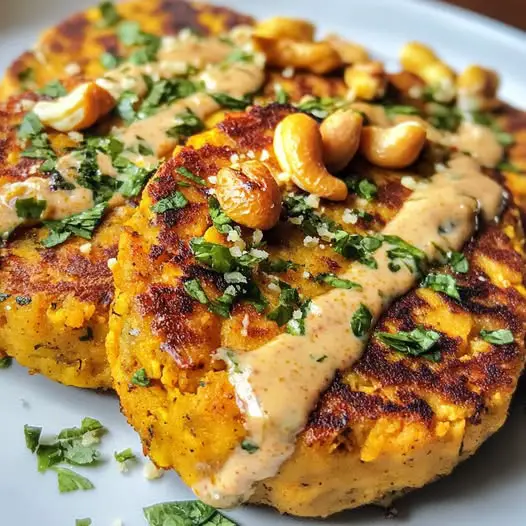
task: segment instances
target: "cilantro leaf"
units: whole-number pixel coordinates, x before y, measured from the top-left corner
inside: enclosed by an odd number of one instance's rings
[[[159,214],[164,213],[170,210],[180,209],[185,207],[188,203],[188,201],[183,194],[179,191],[175,191],[167,197],[160,200],[151,207],[152,211],[153,211]]]
[[[0,369],[5,369],[9,368],[12,364],[12,358],[8,356],[4,356],[0,358]]]
[[[175,525],[186,526],[237,526],[234,522],[225,517],[214,508],[205,504],[200,501],[180,501],[178,502],[168,502],[156,504],[143,509],[144,514],[149,526],[162,526]]]
[[[115,6],[112,1],[104,1],[99,4],[99,8],[100,14],[102,18],[99,23],[99,27],[110,27],[116,25],[120,21],[121,17],[117,11]]]
[[[419,110],[415,107],[407,105],[392,105],[386,104],[388,105],[384,105],[384,109],[388,117],[392,118],[397,115],[420,115]]]
[[[19,127],[17,135],[19,139],[25,139],[37,136],[44,131],[44,127],[37,115],[33,112],[28,112],[24,117]]]
[[[204,123],[196,114],[189,109],[178,114],[175,119],[176,124],[167,131],[167,135],[173,138],[188,137],[197,133],[204,129]]]
[[[189,170],[183,166],[181,166],[176,169],[177,173],[181,175],[187,179],[192,181],[200,185],[205,186],[207,185],[206,181],[202,178],[194,174]]]
[[[80,490],[89,490],[94,488],[94,486],[90,480],[67,468],[57,467],[52,468],[57,474],[58,486],[60,493],[70,492]]]
[[[235,266],[235,261],[228,247],[218,244],[205,241],[203,238],[193,238],[190,243],[191,249],[194,255],[199,262],[208,266],[217,272],[223,273],[232,271]]]
[[[142,387],[146,387],[150,386],[151,381],[149,377],[148,377],[145,369],[141,368],[136,371],[135,372],[132,376],[131,381],[132,384]]]
[[[298,290],[284,282],[280,282],[281,291],[280,292],[278,306],[267,315],[267,318],[277,323],[280,327],[288,323],[292,319],[294,311],[297,308],[300,301]]]
[[[452,251],[450,252],[448,252],[447,256],[449,264],[454,271],[458,273],[467,273],[469,269],[469,265],[468,261],[463,253]]]
[[[367,179],[357,179],[353,177],[347,177],[344,181],[350,191],[356,193],[360,197],[369,201],[373,200],[377,193],[378,189],[376,185],[372,182]]]
[[[114,452],[114,457],[117,462],[122,463],[131,460],[135,460],[136,456],[130,447],[119,452]]]
[[[76,519],[75,524],[75,526],[91,526],[92,522],[90,518],[84,518],[82,519]]]
[[[75,442],[70,445],[66,445],[66,446],[63,450],[64,460],[71,464],[78,465],[85,465],[92,464],[100,458],[100,453],[92,446],[85,446],[77,442]]]
[[[157,168],[150,169],[139,167],[132,163],[129,163],[126,168],[119,173],[123,180],[122,185],[119,190],[122,195],[126,197],[134,197],[138,196],[149,179],[153,174]]]
[[[185,281],[183,286],[187,294],[191,297],[196,300],[200,303],[205,305],[209,303],[209,299],[207,296],[200,283],[197,279],[191,279],[186,281]]]
[[[441,292],[455,299],[460,300],[460,297],[455,278],[447,274],[428,274],[422,282],[422,286],[438,292]]]
[[[361,303],[357,310],[353,314],[350,322],[351,328],[355,336],[359,338],[363,337],[369,330],[371,327],[372,319],[372,315],[369,309],[362,303]]]
[[[259,446],[251,441],[247,439],[244,439],[241,443],[241,448],[246,451],[250,454],[253,454],[259,450]]]
[[[345,99],[336,97],[307,97],[295,106],[299,109],[299,110],[313,115],[318,118],[323,119],[327,117],[331,113],[340,108],[345,107],[348,103]]]
[[[137,113],[139,118],[144,118],[153,114],[161,106],[169,104],[175,101],[189,96],[197,92],[201,87],[199,84],[188,79],[182,78],[177,78],[173,79],[162,79],[152,84]]]
[[[275,99],[278,104],[288,104],[290,97],[289,95],[280,84],[279,84],[275,90]]]
[[[208,203],[210,215],[215,228],[221,233],[225,234],[232,230],[232,219],[226,215],[226,213],[222,210],[216,197],[209,197]]]
[[[228,95],[224,93],[210,93],[210,95],[221,107],[229,109],[240,110],[244,109],[252,103],[252,98],[248,96],[245,96],[241,98],[236,98]]]
[[[63,96],[67,94],[67,92],[65,88],[61,82],[57,80],[48,82],[43,88],[37,90],[37,93],[48,96],[52,98],[57,98]]]
[[[42,427],[32,426],[26,424],[24,427],[24,432],[25,440],[27,448],[31,450],[32,453],[35,453],[39,445],[41,433],[42,433]]]
[[[76,235],[85,239],[91,239],[94,231],[101,220],[104,213],[107,207],[107,203],[99,203],[92,208],[65,218],[60,220],[50,221],[45,221],[44,224],[48,227],[50,232],[47,238],[42,241],[43,246],[49,248],[57,245],[65,241],[72,235]]]
[[[116,111],[119,116],[128,124],[137,118],[136,106],[139,100],[138,96],[135,92],[129,91],[124,91],[120,96],[117,103],[116,107]]]
[[[99,59],[101,64],[105,69],[109,70],[117,68],[119,64],[121,59],[117,56],[107,51],[100,55],[100,59]]]
[[[338,277],[338,276],[332,273],[323,273],[316,276],[315,280],[322,283],[325,283],[335,288],[347,289],[362,288],[359,284],[350,280]]]
[[[277,258],[277,259],[265,261],[262,265],[262,269],[266,272],[275,272],[279,273],[288,271],[289,270],[296,270],[301,266],[296,263],[289,260],[285,260],[281,258]]]
[[[513,333],[509,329],[487,330],[484,329],[480,331],[480,335],[483,340],[489,343],[496,345],[501,345],[513,343],[514,339]]]
[[[441,356],[440,350],[433,350],[440,337],[440,333],[433,330],[427,330],[421,327],[418,327],[409,332],[401,331],[395,334],[384,332],[377,332],[376,335],[380,341],[397,351],[412,356],[421,357],[434,362],[439,361]]]
[[[18,218],[31,219],[35,219],[35,220],[40,218],[47,205],[47,201],[45,200],[36,199],[32,197],[28,198],[17,199],[15,203],[15,207]]]

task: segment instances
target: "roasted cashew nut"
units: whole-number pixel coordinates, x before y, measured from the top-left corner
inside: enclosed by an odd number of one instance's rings
[[[344,78],[346,84],[350,90],[350,98],[354,99],[359,99],[368,101],[383,97],[387,86],[387,76],[382,62],[373,61],[365,63],[360,63],[345,69]]]
[[[255,48],[265,54],[268,64],[274,66],[282,68],[290,67],[310,71],[317,74],[324,74],[341,67],[342,63],[340,56],[334,48],[327,42],[315,42],[297,41],[290,39],[278,39],[263,37],[254,34],[253,40]]]
[[[457,100],[457,104],[463,111],[477,111],[491,109],[498,105],[497,92],[499,85],[499,77],[495,71],[476,65],[470,65],[457,77],[457,89],[458,93]]]
[[[305,20],[283,17],[274,17],[257,23],[254,29],[254,34],[260,37],[278,39],[288,39],[300,41],[305,41],[312,42],[314,37],[315,29],[313,24]]]
[[[336,111],[326,118],[321,124],[320,129],[323,145],[323,156],[325,165],[332,171],[338,172],[348,165],[351,160],[355,155],[359,147],[363,122],[363,118],[361,114],[349,109]]]
[[[281,193],[277,183],[267,167],[259,161],[253,160],[242,163],[239,167],[226,167],[221,169],[217,175],[216,196],[225,213],[234,221],[239,224],[254,229],[267,230],[275,226],[279,219],[281,211]]]
[[[421,151],[426,141],[426,130],[424,126],[417,122],[405,122],[389,128],[382,128],[374,126],[363,127],[360,146],[360,151],[368,161],[375,165],[383,168],[398,169],[404,168],[415,162]]]
[[[75,131],[85,129],[91,126],[101,117],[106,114],[115,106],[116,102],[109,92],[94,82],[90,82],[80,85],[64,96],[52,101],[40,101],[34,106],[33,110],[43,124],[56,130],[64,132]]]
[[[368,62],[370,58],[368,51],[362,46],[356,43],[348,41],[336,34],[329,34],[323,39],[327,42],[338,52],[343,63],[347,65],[350,64],[354,64],[364,62]]]
[[[317,122],[306,114],[296,113],[288,116],[280,122],[275,131],[273,144],[275,153],[282,170],[290,174],[292,181],[301,189],[321,197],[336,201],[341,201],[346,199],[348,191],[344,182],[330,174],[325,167],[323,159],[324,151],[321,132]]]

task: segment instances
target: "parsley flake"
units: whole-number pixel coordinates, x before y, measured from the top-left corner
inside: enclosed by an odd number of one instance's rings
[[[176,124],[167,131],[167,135],[172,138],[187,137],[191,136],[203,130],[204,128],[204,123],[196,114],[189,109],[177,115],[175,119]]]
[[[347,279],[341,278],[336,275],[332,273],[323,273],[316,276],[315,280],[319,282],[325,283],[330,286],[335,288],[348,289],[362,288],[360,284]]]
[[[161,199],[151,207],[152,211],[153,211],[159,214],[164,213],[170,210],[183,209],[188,203],[188,201],[183,194],[179,191],[175,191],[167,197]]]
[[[131,383],[137,386],[144,387],[146,387],[150,386],[151,382],[150,378],[148,377],[145,369],[141,368],[136,371],[135,372],[132,376],[131,381]]]
[[[433,330],[427,330],[422,327],[418,327],[409,332],[401,331],[395,334],[384,332],[378,332],[376,335],[380,341],[397,351],[407,355],[424,358],[430,361],[436,362],[440,360],[441,355],[440,350],[434,350],[434,348],[440,338],[440,333]]]
[[[422,286],[438,292],[441,292],[455,299],[460,300],[460,297],[455,278],[447,274],[428,274],[422,282]]]
[[[45,200],[36,199],[32,197],[29,198],[17,199],[15,203],[15,207],[18,218],[31,219],[36,220],[40,218],[47,205],[47,201]]]
[[[245,96],[241,98],[235,98],[224,93],[210,93],[210,95],[221,107],[229,109],[240,110],[244,109],[252,103],[252,98],[248,96]]]
[[[489,343],[496,345],[503,345],[513,343],[514,339],[513,333],[509,329],[487,330],[484,329],[480,331],[480,335],[483,340]]]
[[[55,466],[50,469],[54,470],[57,474],[58,486],[60,493],[71,492],[79,490],[87,490],[94,489],[94,486],[90,480],[67,468],[59,467]]]
[[[241,448],[246,451],[250,454],[253,454],[259,450],[259,446],[247,439],[244,439],[241,443]]]
[[[236,523],[224,516],[214,508],[200,501],[190,501],[168,502],[156,504],[143,509],[144,514],[149,526],[187,525],[190,526],[236,526]]]
[[[112,1],[104,1],[99,4],[99,11],[101,16],[101,20],[99,22],[99,27],[109,27],[113,26],[119,22],[121,18],[117,11],[115,6]]]
[[[355,336],[359,338],[363,337],[366,333],[370,330],[372,322],[372,315],[369,309],[365,305],[361,303],[360,305],[353,315],[350,322],[351,328]]]
[[[367,179],[358,179],[351,177],[347,177],[344,181],[350,191],[356,193],[359,197],[369,201],[373,200],[376,195],[378,191],[377,185]]]

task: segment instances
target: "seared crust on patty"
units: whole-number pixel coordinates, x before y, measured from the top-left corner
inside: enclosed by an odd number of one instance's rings
[[[299,438],[294,455],[282,467],[278,476],[262,482],[252,500],[274,506],[283,512],[307,516],[323,516],[348,508],[376,501],[397,491],[420,486],[449,471],[502,425],[524,361],[524,326],[526,310],[523,270],[523,232],[517,208],[511,201],[498,224],[485,226],[463,250],[471,268],[467,274],[454,274],[461,292],[459,301],[425,288],[418,288],[394,303],[378,323],[379,331],[410,330],[420,325],[440,332],[441,360],[436,363],[395,352],[373,336],[363,356],[350,371],[340,371],[310,417],[309,424]],[[249,352],[284,331],[246,301],[235,305],[230,318],[221,318],[187,295],[183,282],[198,278],[210,299],[218,297],[227,285],[221,276],[197,263],[188,245],[191,238],[204,235],[207,240],[229,245],[227,239],[211,232],[205,188],[196,184],[181,190],[190,203],[186,208],[156,215],[150,207],[175,190],[181,177],[176,168],[183,166],[204,180],[216,175],[221,167],[230,165],[232,156],[269,157],[265,162],[272,172],[280,171],[272,151],[272,135],[276,124],[294,109],[276,104],[230,115],[213,130],[192,139],[166,163],[148,185],[140,205],[121,236],[118,263],[114,270],[117,294],[108,337],[108,352],[117,391],[125,414],[141,436],[146,451],[161,468],[175,468],[189,485],[216,470],[245,436],[242,417],[222,362],[214,356],[219,346]],[[341,175],[367,178],[379,187],[374,200],[365,203],[353,193],[341,204],[322,201],[320,211],[352,233],[378,232],[397,212],[412,192],[400,182],[405,174],[417,179],[425,168],[425,159],[412,170],[393,172],[374,168],[358,158]],[[281,258],[300,264],[299,269],[279,273],[279,278],[312,299],[328,289],[309,277],[324,272],[339,273],[351,264],[322,242],[306,248],[305,236],[298,226],[284,220],[264,236],[270,260]],[[499,346],[488,344],[479,337],[480,329],[506,328],[513,332],[515,343]],[[278,295],[268,288],[269,275],[260,269],[255,272],[255,281],[273,309]],[[343,211],[358,206],[372,215],[368,220],[361,218],[354,225],[343,222]],[[138,387],[131,382],[135,372],[143,368],[151,382],[149,387]],[[242,230],[245,241],[250,239],[250,231]],[[452,274],[447,266],[439,271]]]

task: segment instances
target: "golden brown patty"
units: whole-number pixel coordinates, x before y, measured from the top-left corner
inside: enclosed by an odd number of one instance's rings
[[[130,215],[135,205],[131,202],[108,213],[89,244],[81,238],[72,238],[61,245],[46,250],[40,243],[47,235],[47,228],[33,228],[15,233],[0,251],[0,298],[5,298],[0,305],[0,350],[17,359],[22,365],[68,385],[93,388],[110,388],[112,383],[105,355],[104,343],[107,331],[108,315],[113,296],[113,283],[107,261],[115,257],[121,225]],[[78,84],[83,76],[90,78],[101,74],[100,55],[105,50],[125,56],[129,51],[119,47],[115,27],[104,29],[98,27],[99,10],[95,8],[71,17],[43,35],[36,51],[24,53],[9,69],[0,90],[3,96],[43,86],[47,82],[64,76],[64,65],[74,62],[80,66],[79,75],[64,79],[63,83],[68,90]],[[163,1],[155,0],[150,2],[135,1],[119,4],[118,11],[124,18],[140,22],[144,30],[157,34],[174,34],[184,26],[203,33],[224,31],[235,25],[250,22],[249,18],[226,9],[202,5],[196,6],[173,0]],[[12,97],[0,106],[0,185],[35,177],[49,178],[50,174],[39,171],[40,160],[21,157],[16,135],[19,126],[29,107],[27,101],[43,100],[48,97],[27,92]],[[58,156],[76,144],[65,134],[49,133],[52,144]],[[19,75],[30,70],[32,75]]]
[[[470,272],[456,275],[449,266],[439,270],[456,278],[460,292],[460,301],[426,288],[418,288],[394,303],[379,322],[378,331],[410,331],[418,326],[438,331],[441,359],[436,363],[396,352],[373,336],[362,358],[349,371],[340,371],[319,402],[297,443],[295,452],[276,477],[261,482],[252,500],[273,506],[284,512],[305,516],[321,516],[376,501],[398,491],[422,485],[450,471],[502,425],[525,358],[524,341],[526,306],[524,282],[523,232],[517,208],[510,202],[498,225],[485,226],[464,249]],[[181,166],[207,181],[235,158],[263,158],[274,174],[280,170],[272,151],[272,134],[279,121],[293,108],[276,104],[229,116],[213,130],[191,139],[151,180],[136,211],[120,238],[118,264],[114,269],[116,296],[108,340],[109,361],[124,413],[140,435],[147,453],[162,468],[175,468],[189,485],[219,468],[245,436],[243,420],[222,362],[214,357],[217,349],[224,346],[248,353],[284,331],[265,314],[277,305],[278,295],[262,266],[255,271],[255,281],[270,305],[262,314],[247,300],[235,305],[229,319],[217,315],[187,294],[183,283],[198,279],[210,300],[218,297],[228,286],[222,276],[197,262],[188,243],[195,236],[227,246],[231,243],[211,228],[206,187],[195,184],[180,189],[190,202],[185,208],[156,214],[151,207],[178,188]],[[376,198],[366,203],[352,192],[342,204],[322,200],[320,211],[351,233],[378,232],[399,210],[412,191],[400,183],[403,175],[417,179],[427,172],[425,160],[410,170],[393,172],[373,167],[357,157],[341,175],[376,183]],[[329,289],[311,278],[322,273],[340,274],[351,264],[324,243],[305,247],[305,234],[294,224],[284,220],[263,237],[270,260],[291,260],[299,267],[274,274],[306,297],[315,297]],[[504,345],[490,345],[479,336],[481,329],[510,329],[515,342]],[[344,220],[345,209],[359,208],[370,214],[353,224]],[[138,371],[150,381],[147,386],[133,378]],[[249,243],[253,231],[243,229],[243,238]]]

